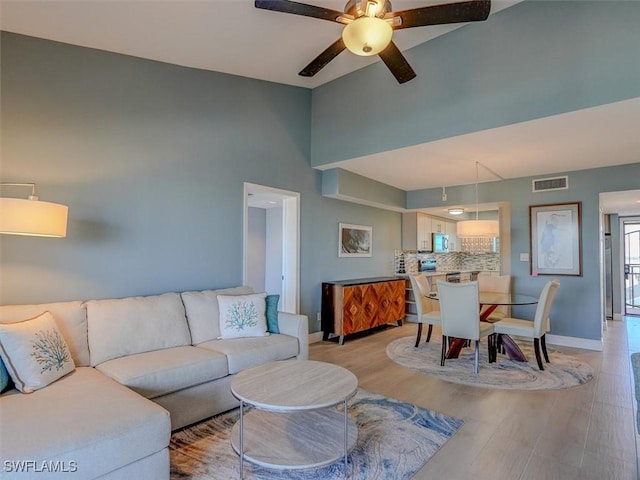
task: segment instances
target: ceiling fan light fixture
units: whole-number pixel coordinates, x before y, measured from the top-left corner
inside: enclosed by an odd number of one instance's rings
[[[393,30],[390,24],[384,20],[376,17],[363,16],[354,20],[343,29],[342,36],[344,43],[348,50],[357,55],[364,56],[369,56],[376,55],[383,51],[389,44],[392,38]]]

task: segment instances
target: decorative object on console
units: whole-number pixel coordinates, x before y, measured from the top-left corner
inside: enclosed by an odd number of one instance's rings
[[[51,313],[47,311],[35,318],[16,323],[0,324],[0,355],[15,384],[16,388],[23,393],[30,393],[46,386],[76,369],[68,347]]]
[[[498,221],[492,220],[479,220],[479,213],[478,190],[478,181],[479,173],[478,168],[481,164],[486,169],[499,178],[504,179],[502,177],[491,170],[476,160],[475,205],[476,203],[476,211],[475,220],[465,220],[457,222],[457,235],[459,238],[478,237],[499,237],[499,226]]]
[[[398,82],[402,84],[414,78],[416,74],[398,48],[392,40],[393,30],[434,25],[479,21],[488,19],[492,3],[487,0],[473,0],[441,5],[433,5],[401,11],[391,11],[391,3],[387,0],[348,0],[343,12],[322,7],[286,0],[255,0],[255,7],[268,10],[316,18],[346,25],[340,38],[332,44],[302,70],[299,75],[307,77],[313,76],[346,49],[355,54],[363,56],[379,55]]]
[[[31,193],[27,199],[4,197],[0,197],[0,233],[5,234],[50,237],[66,237],[68,207],[61,204],[39,201],[35,191],[36,183],[17,183],[1,182],[0,187],[31,187]]]
[[[529,207],[531,264],[530,263],[531,275],[581,275],[581,202],[550,205],[535,205]]]
[[[266,313],[266,293],[259,293],[257,294],[231,296],[223,295],[219,295],[218,300],[220,311],[219,321],[220,322],[221,339],[252,337],[268,336],[267,328]]]

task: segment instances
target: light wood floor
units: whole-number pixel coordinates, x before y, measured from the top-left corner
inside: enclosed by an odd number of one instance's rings
[[[358,377],[360,387],[463,419],[465,424],[431,459],[413,478],[417,479],[532,480],[636,480],[638,476],[634,409],[626,321],[609,322],[605,335],[605,347],[603,353],[564,347],[551,347],[580,358],[594,368],[595,378],[586,385],[557,391],[522,392],[472,387],[445,382],[417,373],[393,363],[385,353],[386,344],[397,338],[416,334],[416,324],[394,327],[352,340],[348,339],[342,347],[331,341],[314,343],[310,347],[310,359],[331,362],[349,369]],[[434,329],[434,335],[440,335],[439,330]]]

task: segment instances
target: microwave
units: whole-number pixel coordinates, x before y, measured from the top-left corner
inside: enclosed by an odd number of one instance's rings
[[[449,242],[447,234],[437,233],[433,233],[432,241],[433,253],[445,253],[449,252]]]

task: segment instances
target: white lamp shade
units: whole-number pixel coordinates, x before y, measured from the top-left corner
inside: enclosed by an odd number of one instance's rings
[[[354,20],[343,29],[342,38],[348,50],[355,54],[362,56],[370,56],[378,54],[388,46],[392,38],[393,30],[390,24],[380,18],[364,16]]]
[[[499,237],[499,223],[494,220],[466,220],[457,222],[457,236],[461,238],[470,237]]]
[[[13,198],[0,198],[0,234],[6,234],[51,237],[66,237],[68,207],[60,204],[32,200]]]

